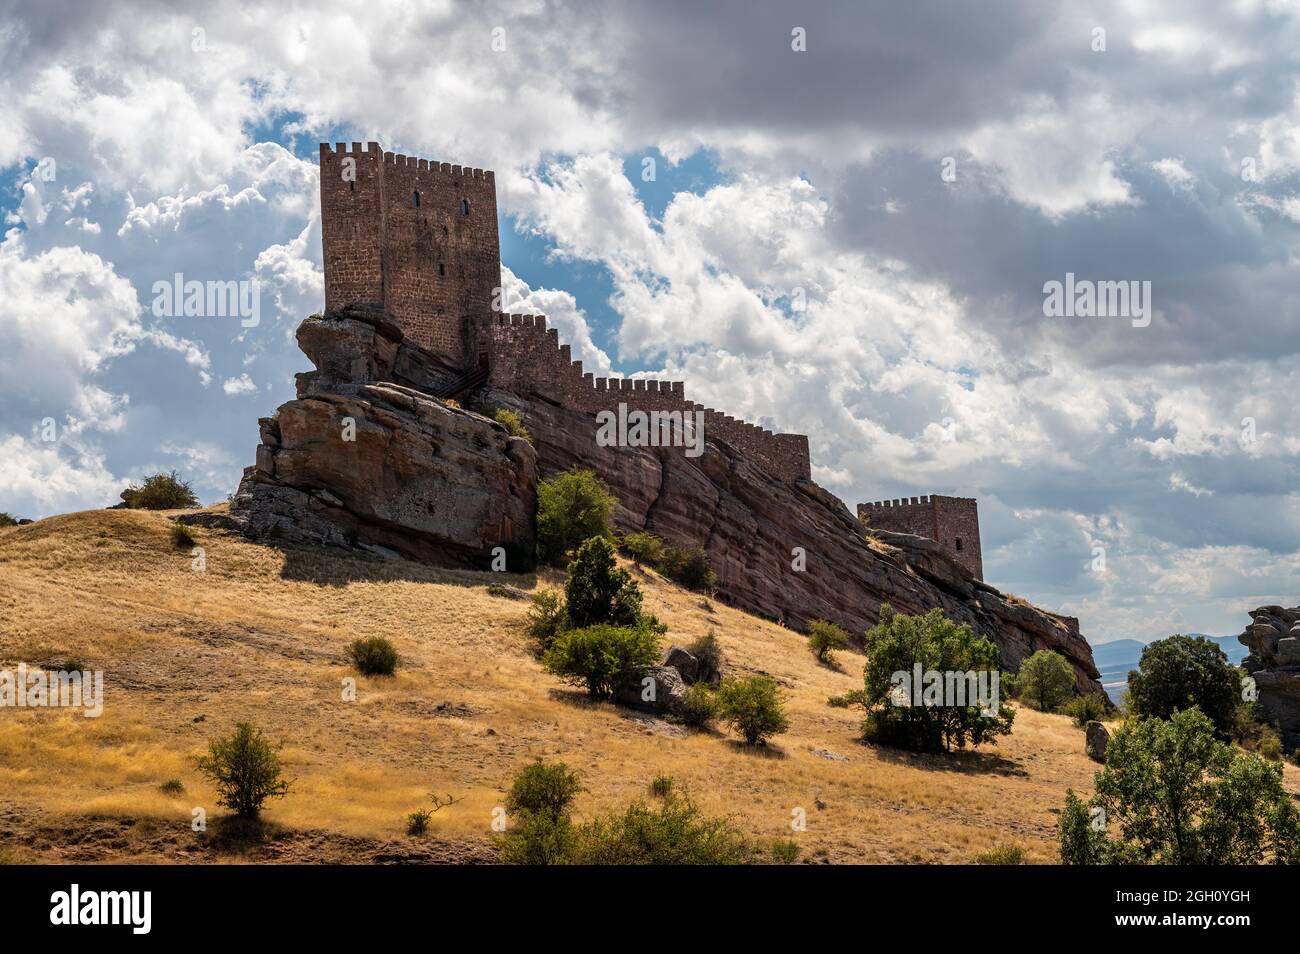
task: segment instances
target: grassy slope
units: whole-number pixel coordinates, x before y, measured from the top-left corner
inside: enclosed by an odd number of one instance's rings
[[[281,858],[365,860],[365,845],[405,845],[404,817],[435,791],[462,799],[433,816],[431,842],[480,851],[511,774],[535,757],[562,758],[581,771],[588,789],[579,802],[579,813],[612,808],[640,795],[654,774],[671,773],[711,812],[731,814],[754,835],[786,836],[793,807],[806,808],[809,830],[796,836],[807,859],[841,862],[963,862],[996,842],[1019,842],[1036,861],[1053,861],[1055,814],[1067,786],[1088,791],[1095,767],[1082,755],[1082,733],[1062,717],[1020,710],[1013,737],[978,751],[944,759],[908,755],[858,744],[856,712],[827,707],[825,698],[859,686],[863,657],[844,653],[840,673],[815,664],[798,634],[684,592],[649,573],[642,574],[647,606],[669,625],[671,642],[684,643],[713,627],[734,670],[768,673],[787,687],[792,727],[767,753],[746,751],[724,734],[691,734],[607,704],[594,704],[543,672],[529,652],[522,628],[527,603],[488,595],[484,587],[502,575],[429,569],[404,562],[368,562],[328,553],[283,553],[219,533],[194,530],[207,556],[207,572],[193,573],[188,552],[173,548],[164,514],[94,510],[0,531],[0,665],[55,664],[70,656],[105,672],[107,707],[99,720],[53,710],[0,710],[0,826],[22,853],[74,858],[184,858],[192,805],[220,814],[192,763],[211,737],[249,719],[282,740],[294,791],[267,813],[284,831],[313,834]],[[359,701],[341,702],[344,646],[354,637],[378,635],[393,640],[405,662],[395,679],[358,679]],[[175,776],[187,792],[169,798],[157,786]],[[22,826],[42,828],[43,840],[14,840]],[[531,589],[533,578],[511,577],[504,581]],[[91,841],[69,855],[62,842]]]

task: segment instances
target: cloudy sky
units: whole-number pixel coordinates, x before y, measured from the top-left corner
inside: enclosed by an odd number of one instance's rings
[[[0,510],[31,517],[110,504],[130,479],[173,467],[192,479],[205,503],[224,499],[253,458],[258,418],[293,396],[292,374],[310,367],[292,341],[296,323],[323,305],[316,159],[319,141],[380,140],[386,149],[497,170],[505,283],[516,310],[548,313],[590,370],[684,378],[691,397],[771,427],[810,434],[814,478],[848,502],[933,492],[979,497],[987,579],[1081,622],[1090,640],[1241,631],[1248,608],[1300,598],[1300,1],[794,4],[700,3],[240,3],[219,14],[209,2],[0,3],[0,27]],[[260,282],[260,322],[155,315],[154,282],[185,279]],[[1044,283],[1077,279],[1151,282],[1151,319],[1045,316]]]

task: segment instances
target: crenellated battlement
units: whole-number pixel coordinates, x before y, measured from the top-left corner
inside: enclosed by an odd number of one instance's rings
[[[972,498],[927,495],[862,503],[857,506],[858,518],[869,527],[923,536],[940,543],[978,579],[982,579],[982,555],[979,532],[977,499]]]

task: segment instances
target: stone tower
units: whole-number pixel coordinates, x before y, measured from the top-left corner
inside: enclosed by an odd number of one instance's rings
[[[858,504],[858,516],[868,526],[890,531],[906,533],[926,537],[940,543],[979,580],[983,579],[977,503],[976,499],[931,495]]]
[[[465,369],[482,361],[470,331],[491,314],[493,297],[500,285],[500,257],[494,173],[380,151],[378,143],[320,145],[320,181],[327,312],[355,303],[384,309],[410,339]]]

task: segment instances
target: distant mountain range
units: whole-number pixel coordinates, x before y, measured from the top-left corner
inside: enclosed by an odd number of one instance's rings
[[[1125,638],[1093,646],[1093,658],[1101,674],[1101,681],[1109,697],[1116,703],[1120,702],[1127,689],[1128,671],[1138,668],[1142,652],[1147,643],[1134,639]],[[1201,636],[1218,644],[1232,663],[1237,664],[1247,655],[1247,648],[1238,641],[1237,635],[1225,636],[1213,636],[1197,633],[1191,633],[1186,635]]]

